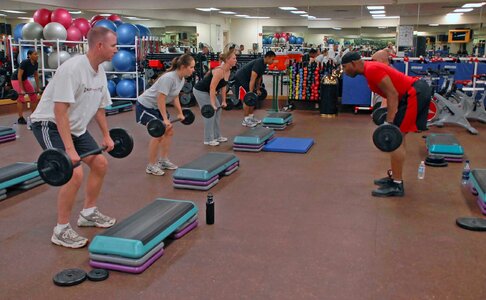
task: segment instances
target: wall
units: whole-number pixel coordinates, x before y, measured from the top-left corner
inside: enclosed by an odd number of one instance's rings
[[[238,45],[243,44],[246,49],[252,49],[252,44],[258,42],[259,44],[259,49],[261,52],[262,46],[262,37],[258,34],[263,32],[261,22],[255,19],[233,19],[231,21],[229,33],[229,41],[234,43]]]

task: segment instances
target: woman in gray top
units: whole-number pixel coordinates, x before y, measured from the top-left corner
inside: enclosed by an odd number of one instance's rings
[[[151,138],[149,144],[149,162],[146,168],[146,173],[159,176],[164,175],[163,169],[177,169],[176,165],[168,160],[169,150],[173,134],[173,128],[165,105],[172,102],[177,110],[177,118],[183,120],[184,118],[181,105],[179,99],[180,92],[185,82],[185,78],[191,76],[194,71],[195,62],[192,56],[188,54],[183,55],[174,59],[170,68],[148,89],[139,97],[136,106],[136,121],[144,126],[151,120],[155,118],[162,120],[166,128],[165,134],[161,137],[155,138]],[[160,152],[160,157],[157,156]]]

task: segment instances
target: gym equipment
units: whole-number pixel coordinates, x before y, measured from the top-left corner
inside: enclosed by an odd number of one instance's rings
[[[476,191],[478,193],[477,198],[478,196],[478,201],[481,202],[486,208],[486,169],[475,169],[471,171],[470,181],[471,187],[473,187]],[[486,214],[486,210],[482,212],[484,213],[482,214]]]
[[[426,165],[434,167],[444,167],[448,166],[448,164],[445,159],[444,156],[438,155],[430,155],[426,157],[425,163]]]
[[[107,255],[94,253],[90,252],[89,256],[92,261],[113,263],[117,264],[129,266],[140,266],[146,263],[149,259],[162,250],[163,251],[164,244],[165,243],[161,242],[141,257],[137,259],[129,258],[116,255]]]
[[[437,107],[437,115],[432,121],[428,122],[428,126],[435,126],[442,127],[446,123],[460,126],[468,130],[472,134],[478,134],[478,130],[471,126],[469,122],[466,118],[463,108],[459,105],[453,103],[441,95],[437,93],[435,93],[432,101],[434,101]]]
[[[25,40],[41,40],[43,37],[43,28],[40,24],[33,22],[29,22],[22,27],[22,39]]]
[[[116,97],[116,83],[112,80],[108,80],[108,84],[107,84],[109,92],[111,97]]]
[[[173,186],[176,188],[183,188],[199,190],[208,190],[219,182],[220,177],[231,174],[237,170],[239,166],[239,159],[234,154],[224,153],[212,152],[204,155],[191,162],[180,167],[173,173]],[[181,182],[181,180],[188,180],[193,182]]]
[[[191,100],[191,94],[183,94],[179,96],[179,100],[181,104],[181,105],[186,106],[190,104]]]
[[[67,51],[63,51],[57,52],[59,51],[54,51],[48,56],[48,60],[47,63],[50,69],[56,69],[67,60],[72,57],[70,55]]]
[[[314,140],[309,138],[294,138],[282,137],[278,137],[271,140],[263,147],[263,151],[270,152],[275,152],[296,153],[307,153],[314,143]]]
[[[117,31],[117,27],[114,22],[111,21],[107,19],[103,19],[98,21],[92,26],[95,27],[104,27],[109,29],[115,32]]]
[[[34,14],[33,15],[33,19],[34,21],[42,26],[46,26],[47,24],[51,22],[51,11],[47,9],[43,8],[36,10]]]
[[[385,107],[378,107],[375,109],[373,109],[372,115],[372,119],[375,124],[378,125],[382,125],[386,120],[387,112],[387,108]],[[381,102],[376,102],[379,103],[380,103],[381,106]]]
[[[185,82],[182,89],[181,88],[181,92],[187,94],[191,93],[193,88],[192,83],[188,82]]]
[[[58,149],[46,149],[41,154],[37,162],[37,167],[39,174],[44,181],[49,184],[55,186],[60,186],[66,184],[72,177],[74,168],[80,165],[80,161],[74,165],[70,158],[64,150]],[[124,129],[118,128],[114,128],[110,130],[110,136],[114,142],[114,149],[108,152],[112,156],[116,158],[123,158],[129,155],[133,149],[133,139]],[[81,159],[94,154],[98,154],[106,150],[107,146],[89,151],[80,155]]]
[[[50,22],[50,23],[46,25],[43,29],[43,33],[44,39],[49,40],[66,40],[67,36],[67,31],[62,24],[55,22]]]
[[[271,139],[274,137],[275,131],[271,129],[264,127],[256,127],[254,128],[250,128],[243,133],[235,137],[233,141],[233,150],[235,151],[258,152],[262,150],[264,145]]]
[[[117,27],[116,31],[117,37],[117,43],[120,45],[134,45],[135,43],[135,37],[140,35],[140,31],[139,30],[135,25],[128,23],[124,23]]]
[[[252,107],[256,106],[257,104],[258,99],[258,95],[256,93],[252,92],[249,92],[245,94],[244,99],[244,103],[249,106]]]
[[[467,230],[476,231],[486,231],[486,219],[477,218],[471,217],[462,217],[456,219],[456,224],[460,227]]]
[[[53,280],[54,284],[55,284],[59,286],[73,286],[81,283],[86,280],[87,276],[86,272],[80,269],[66,269],[54,275]]]
[[[277,130],[281,130],[285,129],[288,125],[292,124],[293,120],[292,114],[287,112],[279,112],[275,113],[270,113],[267,117],[263,118],[262,122],[262,126],[264,127],[271,128]]]
[[[17,163],[11,164],[4,167],[0,168],[0,190],[5,190],[10,188],[15,189],[20,189],[24,190],[38,185],[43,183],[43,182],[39,175],[36,164],[32,163],[19,162]]]
[[[20,39],[22,39],[22,29],[26,23],[20,23],[16,25],[13,31],[13,37],[16,43]],[[50,14],[49,15],[50,17]]]
[[[149,267],[158,259],[163,255],[164,251],[164,249],[160,249],[156,254],[149,258],[146,262],[139,266],[128,266],[124,265],[105,262],[101,262],[90,260],[89,265],[95,268],[101,268],[114,270],[124,272],[136,274],[142,273],[144,271]]]
[[[136,61],[134,53],[131,52],[127,50],[120,50],[113,56],[112,61],[112,63],[114,67],[117,72],[125,72],[134,71],[135,69],[135,63]]]
[[[14,140],[16,139],[16,131],[10,127],[0,126],[0,143],[2,143]]]
[[[126,219],[116,224],[112,227],[101,233],[95,236],[89,246],[90,253],[116,256],[120,256],[126,258],[138,259],[142,257],[158,245],[183,224],[197,214],[198,208],[193,202],[158,198]],[[161,257],[163,251],[162,247],[159,252]],[[143,263],[147,264],[154,256]]]
[[[426,139],[426,145],[429,155],[439,155],[444,156],[445,160],[453,162],[462,162],[464,155],[464,150],[463,148],[453,134],[429,134]]]
[[[373,136],[373,141],[375,146],[380,150],[386,152],[392,152],[399,148],[402,142],[403,138],[402,134],[397,126],[390,124],[382,124],[374,131]]]
[[[116,86],[116,93],[119,97],[124,98],[136,98],[136,84],[134,80],[132,79],[121,79]]]
[[[91,281],[102,281],[106,280],[109,276],[109,272],[107,270],[103,269],[94,269],[87,273],[87,278]]]
[[[113,101],[113,103],[105,108],[105,113],[106,115],[110,115],[117,114],[121,112],[129,111],[133,110],[133,102],[128,100],[119,100],[117,101]]]
[[[78,28],[81,32],[83,37],[86,37],[87,35],[87,34],[91,28],[91,25],[87,19],[83,18],[76,18],[73,22],[72,24]]]
[[[67,35],[66,40],[69,41],[81,41],[83,37],[83,34],[81,30],[73,24],[67,30]],[[72,46],[76,44],[67,44],[68,46]]]
[[[156,138],[164,135],[166,130],[165,125],[162,120],[154,118],[147,123],[147,128],[149,135]],[[184,120],[178,119],[171,120],[170,123],[174,124],[172,123],[180,122],[185,125],[190,125],[194,122],[195,118],[195,116],[190,109],[183,109],[182,111],[184,116]]]
[[[72,19],[71,15],[68,10],[67,10],[63,8],[56,8],[51,14],[51,22],[57,22],[61,24],[67,29],[71,24],[72,23]]]
[[[149,28],[143,25],[139,24],[135,24],[135,26],[139,29],[140,35],[140,37],[146,37],[151,36],[151,32]]]
[[[224,106],[219,106],[215,111],[212,105],[208,104],[209,105],[204,105],[201,109],[201,113],[204,118],[209,118],[213,117],[216,112],[224,108],[222,107]],[[227,106],[223,109],[231,110],[233,107],[233,103],[232,101],[228,101],[226,102]]]

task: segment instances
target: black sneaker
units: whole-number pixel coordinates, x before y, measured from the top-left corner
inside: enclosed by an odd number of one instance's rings
[[[20,117],[19,119],[18,117],[17,124],[27,124],[27,121],[23,118],[25,117]]]
[[[386,177],[374,180],[374,184],[380,186],[385,186],[393,182],[392,176],[392,172],[390,168],[387,172],[388,176]]]
[[[379,197],[394,197],[392,196],[400,197],[404,196],[404,189],[403,182],[401,183],[397,183],[393,182],[388,185],[379,187],[378,189],[372,191],[372,196]]]

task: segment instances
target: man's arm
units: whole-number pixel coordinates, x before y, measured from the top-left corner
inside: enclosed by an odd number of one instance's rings
[[[397,112],[398,108],[399,99],[398,98],[399,95],[394,86],[389,76],[385,76],[378,85],[378,86],[387,100],[387,117],[386,121],[389,123],[393,123],[393,121]]]
[[[102,147],[108,146],[107,147],[106,151],[110,151],[113,150],[114,144],[114,143],[109,134],[108,126],[106,117],[105,110],[104,108],[99,108],[95,115],[95,119],[102,133],[103,137]]]
[[[255,88],[257,82],[256,80],[258,79],[258,74],[254,71],[252,71],[249,85],[249,91],[247,92],[252,92],[256,89]]]
[[[78,154],[75,149],[71,134],[70,124],[69,123],[68,112],[70,105],[69,103],[55,102],[54,107],[54,111],[57,128],[60,136],[63,142],[66,152],[74,163],[80,162],[80,158]]]

